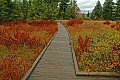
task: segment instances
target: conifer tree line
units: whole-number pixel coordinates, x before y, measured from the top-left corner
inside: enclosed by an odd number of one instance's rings
[[[98,0],[95,7],[92,12],[91,17],[93,19],[99,19],[112,20],[120,20],[120,0],[116,0],[116,2],[113,2],[113,0],[105,0],[104,5],[103,3],[103,7],[101,4],[99,0]]]
[[[24,19],[25,20],[33,20],[37,19],[46,20],[50,19],[48,20],[62,19],[66,19],[75,18],[75,9],[74,7],[78,7],[76,6],[73,7],[72,4],[69,2],[73,0],[0,0],[0,22],[5,21],[12,21]],[[75,5],[77,4],[75,3],[74,3]]]

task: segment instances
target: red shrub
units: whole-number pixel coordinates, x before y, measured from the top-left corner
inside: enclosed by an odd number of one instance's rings
[[[68,21],[67,24],[68,26],[72,26],[76,24],[82,24],[83,22],[83,20],[72,19]]]
[[[118,32],[120,29],[120,24],[117,24],[119,25],[115,25],[117,26],[115,27]]]
[[[34,37],[30,37],[30,32],[32,32],[38,30],[42,30],[47,32],[51,34],[52,35],[59,29],[55,26],[57,26],[57,23],[53,21],[47,21],[49,20],[44,21],[40,20],[35,20],[28,23],[30,25],[28,25],[23,23],[27,23],[26,21],[17,21],[8,23],[6,23],[10,25],[6,25],[2,24],[7,27],[2,28],[4,29],[2,30],[0,30],[0,44],[4,44],[8,46],[13,45],[11,44],[16,44],[16,45],[20,44],[24,42],[29,44],[31,46],[34,44],[40,45],[39,44],[45,45],[47,43],[42,44],[42,41],[41,43],[39,38],[38,40],[34,35]],[[34,27],[36,26],[45,26],[43,27]],[[19,25],[23,24],[24,24],[24,27],[23,25],[21,26]],[[32,26],[28,26],[31,25],[34,25]],[[17,23],[18,25],[16,25]]]
[[[120,24],[115,24],[117,25],[112,25],[111,28],[115,28],[118,32],[120,29]]]
[[[43,47],[47,45],[48,41],[52,35],[54,35],[57,30],[58,30],[57,23],[53,21],[45,21],[35,20],[30,22],[29,21],[29,26],[27,21],[18,21],[7,23],[3,23],[0,29],[0,45],[2,44],[4,46],[8,47],[9,51],[6,53],[9,53],[4,55],[1,57],[0,55],[0,80],[21,80],[21,79],[27,71],[31,66],[33,64],[30,62],[33,62],[39,54]],[[22,43],[28,44],[26,45],[33,49],[32,52],[32,53],[26,55],[26,52],[28,51],[17,50],[19,45],[20,44],[24,44]],[[29,57],[30,54],[32,54],[32,57]],[[38,34],[41,33],[43,30],[43,34]],[[44,27],[39,27],[39,26],[43,26]],[[4,54],[4,50],[3,53],[1,54]],[[2,51],[1,49],[0,52]],[[22,47],[21,45],[20,47]],[[24,53],[25,51],[25,55]],[[29,58],[26,58],[27,57]]]
[[[109,25],[111,23],[107,20],[107,21],[103,23]]]
[[[78,42],[80,47],[82,51],[81,50],[82,53],[86,52],[90,52],[89,51],[90,39],[92,39],[88,36],[87,35],[84,42],[81,35],[80,35],[78,39]]]
[[[41,20],[34,20],[32,21],[31,21],[27,24],[34,26],[48,26],[52,24],[54,25],[58,24],[56,22],[48,20],[43,20],[45,21]]]
[[[115,28],[116,25],[111,25],[111,28]]]
[[[3,24],[5,27],[12,26],[17,26],[20,25],[18,26],[26,24],[28,22],[24,20],[18,20],[20,21],[15,21],[3,23]]]
[[[0,74],[0,80],[20,80],[21,79],[23,75],[22,71],[24,70],[19,67],[24,65],[20,65],[20,61],[18,59],[14,59],[10,57],[9,58],[5,58],[1,60],[0,67],[2,71]]]

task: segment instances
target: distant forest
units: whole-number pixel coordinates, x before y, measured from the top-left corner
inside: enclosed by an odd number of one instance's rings
[[[93,19],[99,19],[112,20],[120,20],[120,0],[117,0],[115,4],[115,2],[112,1],[114,0],[105,0],[104,5],[103,3],[103,7],[101,4],[99,0],[98,0],[95,7],[92,12],[91,17]]]
[[[78,8],[75,0],[0,0],[0,22],[7,21],[12,21],[24,19],[25,20],[33,20],[37,19],[46,20],[50,19],[48,20],[64,19],[69,19],[74,18],[76,17],[75,12],[76,14],[76,9]]]

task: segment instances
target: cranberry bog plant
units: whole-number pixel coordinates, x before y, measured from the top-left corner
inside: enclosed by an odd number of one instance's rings
[[[56,22],[45,20],[47,21],[38,20],[30,21],[26,21],[20,20],[22,21],[16,21],[7,23],[7,22],[0,25],[0,80],[21,80],[22,78],[30,67],[31,67],[33,63],[42,50],[47,44],[52,37],[56,32],[58,30]]]
[[[78,20],[72,20],[64,22],[64,21],[61,22],[65,25],[69,32],[71,41],[71,46],[74,50],[75,53],[78,66],[80,72],[120,72],[120,24],[111,23],[110,21],[98,21],[98,22],[90,20],[86,21]]]

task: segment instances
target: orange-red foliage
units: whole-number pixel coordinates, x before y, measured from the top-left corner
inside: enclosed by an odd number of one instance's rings
[[[68,26],[72,26],[76,24],[82,24],[83,22],[83,20],[72,19],[68,21],[67,24]]]
[[[51,24],[56,24],[58,23],[48,20],[44,20],[46,21],[40,20],[35,20],[31,21],[27,24],[34,26],[49,26]]]
[[[18,75],[23,75],[22,71],[24,70],[19,68],[21,67],[19,67],[20,65],[20,61],[18,59],[14,59],[10,57],[6,58],[5,58],[1,60],[0,67],[1,71],[2,71],[0,75],[0,79],[5,80],[19,80],[23,77],[21,76]]]
[[[82,53],[86,52],[90,52],[89,51],[90,39],[92,39],[88,36],[87,35],[84,42],[81,35],[79,35],[78,42],[80,47],[82,51],[81,50]]]
[[[111,23],[107,20],[107,21],[103,23],[109,25]]]
[[[4,45],[8,48],[13,51],[13,53],[11,53],[12,51],[9,51],[9,53],[6,53],[11,55],[6,56],[3,58],[0,57],[0,80],[21,80],[24,75],[32,64],[31,62],[33,61],[31,61],[28,65],[27,59],[29,59],[28,57],[26,60],[22,61],[22,58],[24,57],[19,57],[19,54],[23,56],[25,56],[24,53],[22,54],[15,52],[17,51],[17,47],[19,44],[23,44],[24,43],[28,45],[31,49],[35,47],[35,51],[37,51],[34,53],[38,53],[39,56],[39,51],[41,50],[40,47],[45,47],[48,42],[46,34],[48,34],[49,39],[53,36],[58,29],[57,27],[57,23],[52,21],[46,21],[36,20],[29,22],[22,20],[21,21],[17,21],[8,23],[4,23],[0,26],[2,26],[2,28],[0,28],[0,45]],[[42,31],[45,33],[41,34],[37,34],[42,37],[38,37],[37,35],[32,35],[31,37],[32,32],[39,32],[37,33],[41,32]],[[32,54],[32,60],[35,59],[36,58],[36,54]],[[11,45],[12,45],[12,49],[11,49]]]
[[[113,28],[117,30],[118,31],[120,31],[120,24],[115,24],[117,25],[111,25],[111,28]]]

